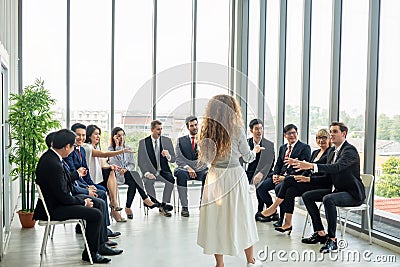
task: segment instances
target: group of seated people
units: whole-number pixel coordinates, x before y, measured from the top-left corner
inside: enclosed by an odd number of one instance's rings
[[[162,136],[162,123],[157,120],[151,122],[151,135],[139,141],[138,163],[144,179],[136,172],[131,148],[125,145],[125,132],[121,127],[115,127],[112,131],[110,145],[107,152],[101,151],[100,144],[101,129],[95,125],[86,126],[80,123],[72,125],[71,130],[63,129],[49,134],[46,138],[46,143],[49,149],[42,156],[38,164],[36,172],[36,182],[42,189],[52,220],[82,219],[86,221],[85,233],[87,238],[93,262],[98,263],[106,263],[111,260],[103,256],[122,254],[123,250],[114,248],[119,244],[108,239],[118,237],[122,233],[114,232],[108,228],[110,221],[109,215],[118,222],[124,222],[128,220],[122,217],[120,212],[123,208],[119,206],[118,184],[128,184],[128,189],[125,210],[128,219],[134,219],[131,207],[137,189],[145,207],[150,208],[158,207],[161,214],[170,218],[173,207],[169,204],[175,180],[168,163],[177,161],[178,165],[174,173],[177,178],[178,190],[182,206],[181,216],[189,217],[187,193],[187,180],[194,179],[204,182],[208,168],[199,168],[197,162],[197,150],[196,137],[198,130],[197,117],[191,116],[186,119],[186,125],[190,135],[179,138],[176,146],[177,157],[170,138]],[[35,207],[34,220],[47,220],[43,204],[40,199]],[[154,186],[155,181],[160,181],[165,183],[162,202],[157,201]],[[82,254],[82,260],[90,261],[86,250]],[[76,232],[81,234],[82,230],[77,225]]]
[[[258,210],[255,216],[255,220],[261,222],[277,221],[274,224],[276,231],[292,233],[292,217],[296,198],[301,196],[312,221],[314,232],[311,237],[303,238],[302,243],[313,244],[319,243],[324,244],[319,251],[325,253],[337,250],[336,231],[337,215],[336,206],[347,207],[361,205],[365,199],[365,190],[360,177],[360,160],[359,155],[355,147],[346,141],[348,129],[342,122],[332,122],[329,131],[322,129],[316,133],[316,143],[320,147],[311,154],[310,146],[298,140],[298,131],[295,125],[289,124],[284,127],[284,133],[287,143],[280,146],[278,157],[274,167],[274,144],[263,137],[263,124],[261,120],[255,119],[248,124],[253,137],[248,139],[249,146],[259,145],[266,148],[258,153],[255,161],[248,165],[246,172],[250,183],[255,184],[258,203]],[[325,233],[320,214],[316,202],[323,202],[329,233]],[[269,191],[274,189],[276,194],[276,200],[273,202]],[[280,206],[279,215],[276,211]]]
[[[158,208],[161,215],[171,217],[173,207],[169,204],[176,177],[179,196],[182,206],[181,216],[189,217],[187,190],[187,180],[196,179],[204,184],[208,169],[198,163],[198,154],[197,147],[198,121],[195,116],[189,116],[185,121],[189,134],[178,138],[175,150],[170,138],[162,135],[162,123],[157,120],[151,121],[151,135],[139,141],[138,156],[138,164],[142,177],[135,169],[132,149],[125,145],[125,131],[118,126],[112,130],[110,144],[107,152],[101,151],[100,146],[101,129],[95,125],[74,124],[70,130],[65,129],[49,134],[46,139],[49,150],[42,155],[36,171],[36,183],[41,186],[52,220],[62,220],[74,218],[84,219],[86,223],[85,231],[88,241],[91,255],[95,263],[105,263],[111,260],[103,256],[120,254],[124,251],[115,248],[118,244],[108,239],[122,234],[109,229],[110,221],[109,215],[118,222],[127,222],[120,212],[123,208],[119,206],[118,184],[128,184],[128,189],[125,210],[128,220],[133,218],[131,207],[137,189],[146,208]],[[303,243],[314,244],[319,242],[324,244],[320,252],[328,252],[338,248],[335,237],[336,225],[336,206],[358,206],[365,200],[365,191],[360,179],[359,157],[356,149],[346,141],[347,127],[342,123],[332,122],[329,133],[326,129],[317,132],[316,141],[320,148],[311,154],[310,146],[298,140],[297,126],[290,124],[284,127],[284,135],[288,142],[280,147],[276,163],[273,143],[263,137],[263,124],[261,120],[255,119],[250,122],[250,131],[253,136],[247,140],[250,148],[259,145],[266,148],[256,155],[256,160],[247,165],[246,172],[250,183],[257,187],[258,211],[255,216],[256,221],[264,222],[275,221],[276,231],[291,233],[295,196],[302,196],[307,209],[310,214],[315,232],[311,237],[302,239]],[[325,234],[316,201],[323,201],[328,223],[328,234]],[[157,200],[154,185],[155,181],[160,181],[165,184],[161,202]],[[42,204],[39,200],[35,210],[35,219],[46,219]],[[275,189],[277,199],[273,202],[269,191]],[[168,164],[173,162],[177,164],[173,174]],[[83,261],[90,261],[85,250],[82,255]],[[276,212],[279,205],[280,215]]]

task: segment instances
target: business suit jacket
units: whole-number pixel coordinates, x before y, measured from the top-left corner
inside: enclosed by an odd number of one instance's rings
[[[331,163],[334,157],[334,149],[330,150],[329,154],[327,156],[327,164],[317,164],[318,171],[329,175],[335,188],[335,192],[347,192],[352,195],[354,199],[359,200],[365,200],[365,189],[360,177],[360,160],[359,155],[356,148],[352,145],[345,141],[342,146],[338,154],[335,162]]]
[[[276,164],[274,170],[274,174],[283,175],[286,171],[287,173],[288,174],[297,174],[295,169],[291,166],[287,166],[284,161],[285,156],[287,148],[288,148],[288,144],[282,144],[279,149],[279,153]],[[311,153],[311,149],[309,145],[304,143],[299,140],[298,141],[292,149],[291,153],[290,158],[297,158],[301,161],[305,161],[309,162],[310,160]]]
[[[263,137],[260,143],[260,146],[264,147],[265,149],[256,154],[256,159],[252,162],[248,164],[248,167],[246,172],[248,176],[250,179],[256,174],[260,172],[262,173],[264,177],[272,175],[273,171],[273,164],[275,160],[274,144],[270,141],[266,139]],[[254,145],[253,138],[249,138],[247,141],[251,150],[254,149]]]
[[[199,171],[203,169],[202,166],[198,166],[198,150],[197,143],[195,143],[194,152],[192,149],[191,141],[191,137],[190,135],[186,135],[179,138],[178,138],[176,147],[175,152],[176,150],[176,161],[178,168],[183,169],[185,169],[183,167],[187,165],[191,167],[194,171]]]
[[[157,172],[157,163],[153,146],[151,136],[149,136],[139,141],[138,156],[138,164],[143,176],[147,172],[151,173],[155,175]],[[160,163],[161,171],[172,173],[169,166],[169,162],[173,163],[176,159],[175,152],[170,138],[161,135],[160,140]],[[167,158],[161,155],[162,150],[168,150],[171,156],[171,160],[168,162]]]
[[[64,159],[70,168],[71,172],[75,171],[81,167],[84,167],[87,171],[87,175],[83,177],[82,177],[85,183],[89,185],[95,185],[95,184],[91,178],[89,168],[87,165],[85,148],[81,147],[80,146],[80,150],[82,158],[80,157],[77,149],[75,148],[68,156],[68,157]]]
[[[71,205],[85,205],[85,201],[77,197],[71,195],[71,184],[76,177],[72,178],[69,174],[66,173],[58,156],[53,150],[48,150],[41,156],[36,169],[36,183],[40,186],[50,214],[52,216],[52,211],[60,206]],[[47,218],[42,201],[38,200],[34,213],[34,220],[46,220]]]

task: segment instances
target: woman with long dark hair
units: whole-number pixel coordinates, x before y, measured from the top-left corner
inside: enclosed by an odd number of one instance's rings
[[[139,174],[135,169],[135,165],[133,155],[132,153],[123,153],[110,158],[110,164],[115,165],[119,167],[115,172],[116,177],[119,184],[127,184],[128,188],[126,204],[125,209],[128,219],[133,219],[133,214],[131,208],[132,203],[137,190],[143,200],[144,206],[151,208],[158,206],[151,201],[144,189],[144,186],[141,178]],[[120,151],[126,149],[132,149],[125,145],[125,131],[120,127],[116,127],[111,131],[110,145],[108,149],[110,151]]]

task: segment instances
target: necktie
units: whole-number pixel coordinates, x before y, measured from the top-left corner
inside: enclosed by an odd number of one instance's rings
[[[332,163],[332,164],[336,162],[337,157],[338,153],[338,151],[336,148],[334,151],[334,156],[331,163]]]
[[[288,150],[285,156],[285,158],[289,157],[292,149],[292,147],[290,144],[288,147]]]
[[[82,159],[82,155],[79,148],[77,148],[77,151],[80,159]]]
[[[156,158],[157,166],[157,171],[160,171],[161,170],[160,163],[160,148],[158,142],[158,140],[155,140],[155,143],[154,150]]]
[[[195,138],[193,135],[191,138],[191,143],[192,151],[196,150],[195,149]]]

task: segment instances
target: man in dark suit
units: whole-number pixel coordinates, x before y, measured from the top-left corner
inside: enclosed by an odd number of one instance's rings
[[[145,188],[151,199],[154,203],[158,203],[156,196],[154,185],[155,181],[162,181],[165,185],[163,195],[163,199],[159,209],[161,214],[167,217],[171,217],[171,214],[172,206],[168,204],[170,201],[175,181],[169,166],[169,163],[175,162],[175,154],[171,139],[162,135],[162,123],[158,120],[151,121],[151,135],[139,141],[138,156],[138,165],[142,173]]]
[[[71,130],[63,129],[52,135],[52,147],[42,155],[38,163],[36,171],[36,183],[41,187],[46,204],[52,220],[83,219],[86,221],[86,236],[93,262],[98,263],[107,263],[111,259],[105,258],[97,253],[102,245],[103,247],[106,239],[102,230],[104,226],[104,221],[102,217],[101,205],[88,198],[83,198],[72,196],[70,187],[72,180],[71,176],[64,170],[62,158],[66,157],[73,151],[75,139],[75,135]],[[35,208],[34,219],[39,220],[47,220],[47,218],[42,201],[39,200]],[[82,260],[90,261],[85,248],[82,254]]]
[[[182,209],[181,214],[184,217],[189,217],[188,203],[187,192],[187,181],[191,179],[201,181],[202,183],[202,190],[203,188],[208,168],[198,166],[198,156],[196,136],[198,132],[198,122],[196,116],[190,116],[185,119],[186,126],[190,134],[178,138],[176,148],[176,159],[177,167],[174,172],[174,174],[177,178],[178,191],[180,200],[182,205]]]
[[[298,130],[296,126],[292,124],[289,124],[284,127],[284,136],[288,142],[280,146],[277,161],[275,165],[272,177],[265,179],[258,189],[258,193],[263,202],[270,206],[272,203],[272,199],[268,191],[274,189],[277,195],[281,187],[281,183],[284,179],[286,175],[291,175],[296,173],[296,171],[292,166],[288,166],[285,162],[285,158],[297,158],[301,160],[309,161],[311,156],[311,149],[309,145],[302,142],[298,139]],[[273,225],[276,227],[281,227],[282,225],[285,211],[281,206],[280,211],[280,217],[278,221]],[[272,215],[274,220],[276,219],[277,215]],[[260,217],[263,217],[262,212],[261,215]],[[268,220],[267,217],[263,219]]]
[[[302,239],[302,243],[312,244],[319,243],[325,243],[320,250],[321,253],[327,253],[338,249],[336,238],[337,211],[336,207],[349,207],[361,205],[365,199],[365,190],[360,177],[360,159],[356,148],[345,140],[349,129],[342,122],[331,122],[330,129],[331,140],[335,147],[330,152],[327,157],[327,164],[314,164],[306,162],[298,162],[296,167],[302,170],[310,169],[317,173],[323,173],[327,175],[331,178],[333,184],[334,190],[330,189],[319,189],[306,192],[302,195],[303,200],[312,220],[313,226],[315,232],[311,237]],[[322,202],[324,206],[328,227],[328,233],[326,236],[321,220],[319,210],[315,202]]]
[[[254,137],[248,139],[248,143],[251,150],[258,144],[265,149],[256,154],[256,159],[252,162],[247,165],[246,173],[250,184],[254,184],[257,188],[256,193],[258,201],[258,207],[257,212],[255,216],[256,221],[266,222],[271,218],[266,219],[259,215],[264,208],[264,204],[268,206],[272,204],[272,199],[270,203],[264,203],[263,199],[260,197],[258,187],[262,183],[263,179],[265,179],[272,176],[273,172],[273,164],[275,160],[274,144],[270,141],[263,137],[263,122],[259,119],[252,119],[249,124],[250,131]]]
[[[71,130],[76,134],[75,143],[75,147],[72,153],[69,154],[67,158],[64,159],[68,166],[71,172],[73,172],[81,168],[85,170],[83,175],[72,184],[71,192],[75,195],[88,195],[95,198],[99,198],[103,200],[105,205],[104,214],[106,226],[110,226],[110,220],[108,210],[108,206],[107,193],[106,188],[99,184],[95,184],[91,178],[90,174],[90,170],[88,168],[86,160],[86,153],[82,146],[86,139],[86,126],[80,123],[76,123],[71,126]],[[107,237],[114,238],[119,236],[122,234],[119,232],[113,232],[111,229],[107,228]],[[80,233],[79,225],[77,225],[76,232]],[[107,244],[115,244],[117,243],[109,241]]]

